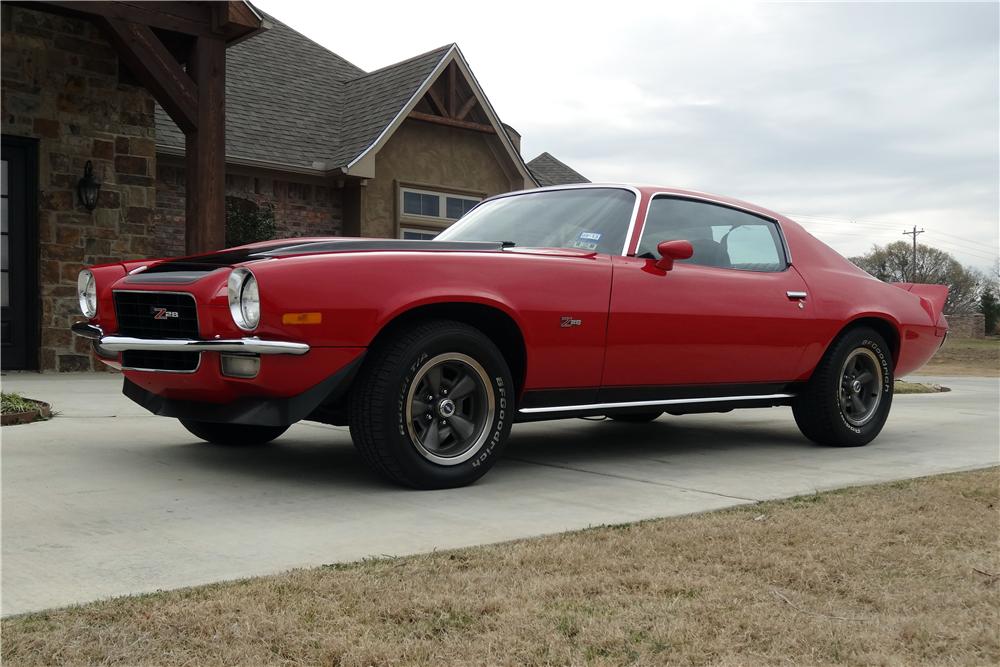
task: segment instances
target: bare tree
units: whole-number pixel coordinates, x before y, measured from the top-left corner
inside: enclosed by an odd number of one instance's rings
[[[875,277],[886,282],[911,282],[926,283],[949,285],[949,293],[944,312],[951,314],[978,312],[981,294],[988,281],[985,275],[978,271],[964,267],[948,253],[926,245],[917,244],[916,266],[914,271],[912,247],[909,242],[899,241],[883,246],[874,246],[870,252],[864,255],[850,258],[853,263]]]

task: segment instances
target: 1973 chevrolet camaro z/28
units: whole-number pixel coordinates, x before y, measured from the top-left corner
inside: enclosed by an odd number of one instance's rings
[[[421,489],[471,484],[499,458],[514,422],[599,415],[630,422],[651,421],[663,413],[726,412],[734,408],[790,406],[804,436],[836,447],[865,445],[882,430],[893,396],[893,377],[918,369],[937,351],[948,330],[942,311],[948,288],[939,285],[885,284],[861,271],[788,218],[744,202],[677,189],[587,184],[517,192],[486,199],[434,241],[303,238],[266,242],[180,259],[132,261],[84,269],[79,278],[80,305],[88,321],[73,325],[74,333],[92,339],[97,358],[124,371],[124,394],[155,414],[178,418],[191,433],[207,441],[234,444],[265,443],[302,419],[349,426],[353,441],[368,465],[393,480]]]

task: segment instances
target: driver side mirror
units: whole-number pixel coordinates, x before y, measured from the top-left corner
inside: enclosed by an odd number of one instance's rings
[[[656,261],[655,266],[664,271],[669,271],[673,269],[675,260],[682,260],[691,258],[694,252],[692,244],[688,241],[684,240],[661,241],[657,246],[657,250],[661,257]]]

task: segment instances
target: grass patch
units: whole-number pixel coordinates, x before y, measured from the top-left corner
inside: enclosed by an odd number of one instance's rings
[[[37,406],[35,402],[16,393],[1,392],[0,395],[0,414],[10,414],[26,412],[37,409]]]
[[[975,665],[1000,663],[1000,593],[997,531],[1000,518],[1000,468],[819,494],[707,514],[595,529],[530,540],[404,558],[375,560],[129,598],[7,619],[1,623],[3,664],[220,665],[311,664],[340,665],[427,664],[439,665],[658,664],[708,665],[784,664]]]
[[[939,375],[1000,377],[1000,337],[993,336],[982,339],[964,339],[948,337],[943,346],[927,364],[917,371],[916,375]]]
[[[896,379],[894,389],[894,394],[919,394],[938,393],[950,391],[947,387],[935,384],[909,382]]]

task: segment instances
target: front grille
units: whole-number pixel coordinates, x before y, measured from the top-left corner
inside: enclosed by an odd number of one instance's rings
[[[173,352],[161,351],[129,350],[122,353],[122,364],[124,368],[168,371],[179,372],[192,372],[198,368],[200,352]]]
[[[119,327],[119,335],[141,338],[178,338],[197,339],[199,336],[196,305],[193,296],[189,294],[177,293],[115,291],[114,296],[116,313]]]
[[[196,305],[193,295],[181,293],[115,291],[114,296],[115,306],[118,323],[119,335],[149,339],[197,339],[199,335]],[[123,351],[122,366],[128,368],[183,372],[191,372],[198,368],[200,353],[135,350]]]

